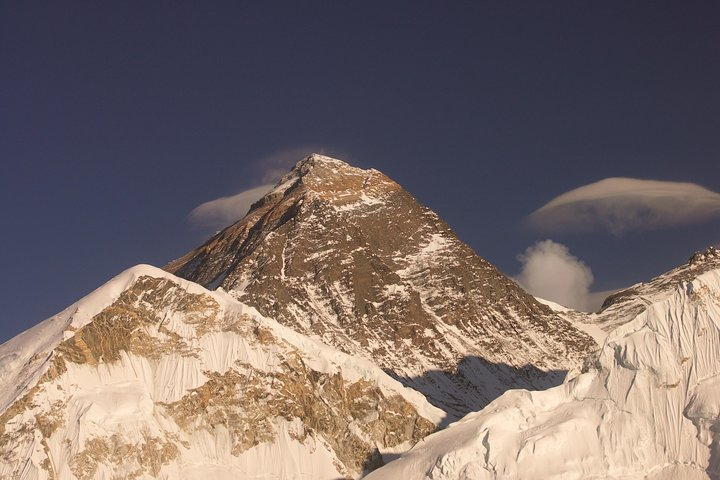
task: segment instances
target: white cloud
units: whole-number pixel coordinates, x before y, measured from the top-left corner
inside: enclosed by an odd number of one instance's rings
[[[589,290],[593,280],[591,269],[583,262],[571,254],[567,246],[548,240],[537,242],[522,254],[518,255],[518,259],[523,265],[522,271],[515,279],[523,288],[533,295],[577,310],[586,311],[594,310],[598,299],[592,298]]]
[[[526,218],[526,224],[535,230],[549,232],[584,232],[604,229],[617,236],[629,230],[649,230],[696,223],[720,217],[720,194],[693,183],[672,182],[625,178],[609,178],[571,190],[555,198]]]
[[[274,184],[266,184],[246,190],[234,195],[220,198],[206,202],[193,209],[189,215],[189,219],[193,224],[209,228],[216,229],[223,228],[242,218],[246,214],[253,203],[258,200],[273,188]]]

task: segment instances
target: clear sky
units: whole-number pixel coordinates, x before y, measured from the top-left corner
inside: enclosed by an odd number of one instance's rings
[[[305,152],[320,150],[360,166],[378,168],[401,184],[423,203],[435,210],[481,255],[512,276],[521,273],[517,256],[540,239],[558,241],[593,271],[592,291],[606,290],[645,280],[685,261],[693,251],[720,242],[717,193],[720,184],[720,2],[587,2],[569,1],[421,2],[137,2],[3,2],[0,6],[0,278],[0,342],[60,310],[126,268],[141,262],[160,266],[202,242],[212,231],[193,223],[188,214],[201,203],[266,184],[276,169]],[[570,204],[534,214],[547,229],[532,227],[526,217],[563,193],[613,177],[698,184],[601,183],[570,194]],[[572,221],[588,227],[574,232]]]

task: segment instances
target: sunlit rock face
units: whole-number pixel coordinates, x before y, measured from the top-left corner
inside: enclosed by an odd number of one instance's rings
[[[370,358],[405,384],[421,392],[453,418],[478,409],[509,388],[544,388],[561,383],[567,370],[578,370],[583,358],[598,346],[590,337],[534,299],[467,247],[435,213],[424,207],[395,182],[376,170],[363,170],[326,156],[312,155],[298,163],[269,194],[257,202],[245,218],[216,235],[204,245],[164,267],[175,274],[212,288],[219,288],[286,325],[352,354]]]
[[[444,413],[428,404],[420,394],[408,390],[367,361],[355,359],[287,329],[222,292],[212,292],[153,267],[140,266],[127,271],[60,314],[0,346],[0,387],[0,479],[206,478],[209,473],[219,479],[254,478],[258,474],[287,478],[355,478],[383,464],[383,453],[403,451],[434,430]]]

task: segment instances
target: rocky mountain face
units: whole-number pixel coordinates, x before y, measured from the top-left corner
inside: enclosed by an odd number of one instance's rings
[[[298,163],[276,188],[255,204],[245,218],[216,235],[199,248],[166,266],[168,271],[212,289],[220,289],[281,323],[350,354],[368,357],[404,384],[419,391],[454,418],[480,408],[509,388],[537,389],[559,384],[568,370],[579,369],[583,358],[598,346],[591,337],[529,295],[462,243],[445,223],[393,181],[378,171],[354,168],[341,161],[314,154]]]
[[[713,247],[694,255],[689,263],[645,283],[636,285],[609,298],[601,314],[586,316],[587,323],[597,322],[609,331],[602,348],[587,359],[583,373],[563,385],[540,392],[509,391],[480,411],[427,438],[402,458],[367,476],[368,480],[415,478],[483,480],[487,479],[584,478],[682,480],[720,479],[720,255]]]
[[[383,464],[383,454],[402,452],[432,431],[445,415],[417,393],[403,387],[373,364],[349,356],[280,325],[222,292],[212,292],[153,267],[141,266],[128,270],[63,312],[0,346],[0,480],[120,479],[162,478],[166,479],[309,478],[354,478]]]

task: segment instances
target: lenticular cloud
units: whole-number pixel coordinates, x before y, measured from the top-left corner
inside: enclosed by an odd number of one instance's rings
[[[659,181],[627,178],[609,178],[571,190],[555,198],[526,218],[526,223],[531,229],[547,232],[583,232],[605,230],[617,236],[631,230],[651,230],[696,223],[720,217],[720,194],[693,183]]]

